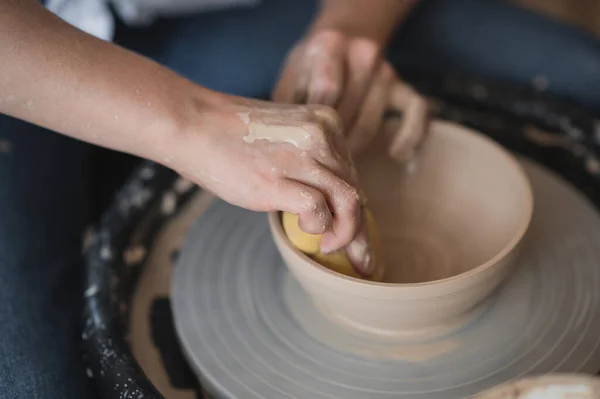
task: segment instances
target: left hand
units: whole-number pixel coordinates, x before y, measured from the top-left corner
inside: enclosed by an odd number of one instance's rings
[[[351,152],[356,153],[366,146],[369,142],[380,130],[385,110],[388,104],[389,91],[397,79],[396,75],[392,67],[382,56],[382,44],[370,38],[352,35],[337,29],[325,29],[311,33],[292,50],[287,59],[278,83],[273,94],[273,100],[278,102],[328,105],[336,109],[341,119]]]

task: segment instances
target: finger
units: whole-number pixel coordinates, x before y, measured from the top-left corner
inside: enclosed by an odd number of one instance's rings
[[[307,90],[307,104],[318,104],[331,106],[335,106],[339,100],[342,89],[344,77],[344,61],[342,50],[336,47],[331,49],[332,53],[324,54],[316,57],[312,66],[311,78]]]
[[[272,94],[272,99],[277,102],[288,103],[292,103],[294,92],[297,72],[293,66],[286,65],[283,70],[277,84],[275,89]]]
[[[387,105],[390,88],[394,78],[395,74],[391,66],[387,63],[382,63],[373,81],[352,131],[348,134],[348,145],[352,154],[357,154],[376,136],[380,129]]]
[[[371,244],[371,240],[369,236],[368,225],[366,218],[366,212],[363,211],[359,232],[355,238],[346,248],[346,253],[349,260],[356,272],[365,277],[370,277],[375,270],[376,262],[377,261],[374,257],[374,252]]]
[[[302,68],[299,73],[297,78],[296,83],[293,94],[292,103],[297,104],[305,104],[307,100],[308,94],[308,85],[310,81],[312,71],[307,68]]]
[[[428,105],[425,99],[419,95],[415,95],[411,100],[406,109],[403,115],[402,122],[398,131],[392,141],[389,150],[390,155],[399,162],[406,162],[412,158],[417,148],[425,136],[428,129],[429,121]]]
[[[307,88],[310,77],[310,70],[304,67],[302,63],[303,47],[298,47],[291,52],[279,79],[276,87],[272,94],[273,100],[277,102],[290,103],[303,103],[306,98]]]
[[[344,247],[349,260],[356,272],[361,276],[370,277],[375,270],[376,264],[366,221],[366,211],[364,206],[365,200],[357,185],[353,185],[347,180],[343,179],[324,168],[315,183],[331,205],[333,216],[332,228],[321,237],[321,251],[325,253],[336,251]],[[347,244],[349,237],[351,241]]]
[[[362,39],[358,39],[353,41],[349,44],[347,58],[347,72],[345,86],[337,109],[346,128],[350,128],[353,124],[357,113],[363,102],[374,71],[379,62],[379,52],[378,47],[368,40]]]
[[[328,207],[327,202],[324,196],[319,190],[296,181],[286,179],[280,182],[276,195],[275,208],[299,216],[298,226],[307,233],[312,234],[322,234],[328,230],[332,224],[332,214]]]
[[[357,273],[364,276],[370,276],[375,269],[375,262],[365,221],[364,197],[358,190],[358,181],[351,157],[330,156],[326,157],[320,152],[315,156],[316,162],[308,177],[304,176],[302,180],[307,184],[313,186],[323,193],[333,214],[333,222],[331,230],[325,233],[321,240],[321,250],[326,253],[336,251],[345,246],[350,241],[346,249],[350,261]],[[331,113],[325,112],[321,115],[327,121]],[[330,147],[331,156],[336,154],[335,149]],[[344,142],[339,144],[344,152]],[[337,135],[337,139],[343,139],[342,135]],[[330,110],[324,106],[324,111]]]
[[[322,193],[333,216],[331,227],[323,236],[321,242],[321,250],[325,253],[329,253],[340,249],[348,245],[355,238],[358,233],[362,217],[361,200],[357,188],[341,178],[331,171],[316,163],[313,169],[308,171],[305,175],[293,176],[294,179],[313,188]]]
[[[308,105],[307,108],[312,111],[317,119],[318,124],[324,129],[324,135],[341,136],[342,134],[342,123],[340,118],[337,112],[332,107],[323,105]]]

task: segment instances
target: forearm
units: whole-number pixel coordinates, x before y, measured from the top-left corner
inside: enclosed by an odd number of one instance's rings
[[[349,32],[355,35],[370,38],[385,46],[396,28],[409,13],[412,8],[419,0],[321,0],[321,8],[312,27],[312,31],[331,28]]]
[[[0,112],[91,143],[148,158],[157,158],[166,149],[186,117],[186,91],[201,89],[157,64],[121,48],[83,33],[57,18],[34,1],[0,1]]]

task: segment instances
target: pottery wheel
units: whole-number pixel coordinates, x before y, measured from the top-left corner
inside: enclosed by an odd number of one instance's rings
[[[536,164],[523,161],[535,194],[535,213],[525,241],[518,270],[466,323],[443,336],[405,343],[382,351],[387,343],[372,342],[332,324],[316,310],[299,286],[292,280],[272,241],[265,215],[237,208],[216,200],[191,231],[177,264],[173,281],[172,298],[178,334],[189,361],[206,388],[217,398],[421,398],[442,399],[465,398],[517,377],[552,372],[598,372],[600,368],[600,218],[595,208],[566,182]]]

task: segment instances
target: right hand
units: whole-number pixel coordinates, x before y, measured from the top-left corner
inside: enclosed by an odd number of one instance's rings
[[[322,234],[321,246],[322,252],[331,252],[345,247],[351,263],[361,275],[369,276],[374,268],[367,228],[366,216],[354,166],[336,112],[329,107],[317,105],[297,105],[279,104],[230,96],[215,94],[216,100],[201,110],[197,104],[191,107],[184,132],[178,138],[179,144],[162,158],[168,166],[231,204],[255,211],[283,211],[299,215],[299,227],[307,233]]]
[[[326,29],[313,32],[297,44],[288,56],[280,78],[272,97],[277,101],[289,103],[302,103],[327,105],[335,108],[341,117],[350,149],[354,155],[364,149],[380,130],[387,105],[390,90],[398,79],[393,68],[382,56],[384,43],[361,35],[360,30],[356,32],[333,29]]]

